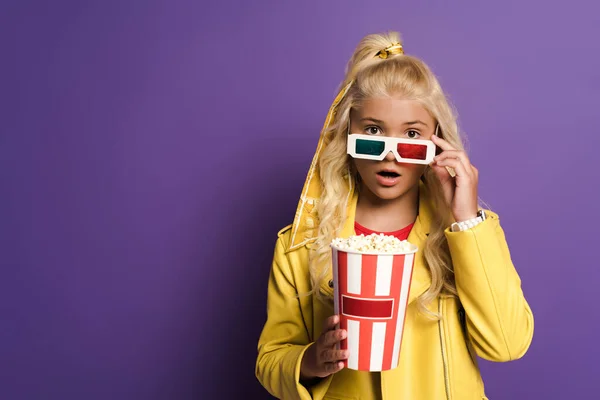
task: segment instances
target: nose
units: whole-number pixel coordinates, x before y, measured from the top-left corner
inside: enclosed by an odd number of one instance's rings
[[[385,159],[387,161],[396,161],[395,155],[394,155],[392,151],[391,151],[387,153]]]

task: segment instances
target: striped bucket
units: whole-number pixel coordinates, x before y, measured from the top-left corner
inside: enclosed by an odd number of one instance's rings
[[[417,246],[413,245],[411,251],[400,254],[380,254],[353,252],[332,247],[332,252],[334,287],[334,303],[335,313],[340,316],[340,328],[347,331],[347,338],[340,342],[339,349],[349,349],[349,358],[345,362],[345,367],[355,370],[368,371],[382,371],[396,368],[398,364],[408,297]]]

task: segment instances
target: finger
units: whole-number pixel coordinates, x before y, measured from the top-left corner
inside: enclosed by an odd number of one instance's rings
[[[339,316],[337,315],[332,315],[325,320],[323,326],[323,332],[329,331],[333,329],[335,329],[336,326],[339,322]]]
[[[448,150],[456,150],[453,146],[449,144],[446,140],[434,135],[430,138],[434,143],[436,145],[445,151]]]
[[[469,173],[472,172],[470,168],[467,170],[463,162],[457,159],[453,158],[449,158],[436,163],[436,165],[443,167],[449,167],[455,170],[456,176],[464,179],[466,178],[470,178],[473,176]]]
[[[332,362],[334,363],[329,363],[325,364],[325,371],[330,374],[332,374],[340,371],[344,366],[343,362]]]
[[[445,182],[445,181],[455,177],[456,173],[453,168],[452,168],[448,166],[441,166],[434,164],[431,165],[441,182]]]
[[[441,154],[439,156],[435,157],[433,163],[437,163],[444,160],[451,159],[456,159],[460,161],[464,166],[466,171],[472,171],[472,166],[468,157],[464,151],[459,151],[456,150],[452,151],[445,151]],[[451,176],[453,177],[457,176],[454,170],[448,170],[448,165],[446,168]]]
[[[434,157],[433,161],[436,162],[450,158],[460,159],[465,165],[466,167],[470,167],[470,161],[467,154],[463,151],[455,150],[448,150],[443,152],[439,155],[435,157]]]
[[[336,330],[327,332],[321,335],[321,346],[329,348],[333,346],[339,342],[347,337],[346,331],[342,329],[338,329]]]
[[[349,350],[335,350],[327,349],[322,351],[319,359],[321,363],[326,363],[337,362],[342,360],[346,360],[349,356]]]

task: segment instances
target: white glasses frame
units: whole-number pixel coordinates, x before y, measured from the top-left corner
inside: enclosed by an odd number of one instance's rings
[[[386,157],[389,152],[392,152],[398,162],[427,165],[431,163],[436,154],[436,146],[431,140],[415,139],[410,139],[362,134],[349,134],[347,142],[347,153],[354,158],[370,160],[381,161]],[[427,147],[425,160],[413,159],[409,159],[401,157],[397,150],[397,144],[403,144],[422,145]],[[356,144],[357,140],[365,140],[381,142],[385,143],[384,151],[379,155],[368,155],[356,153]]]

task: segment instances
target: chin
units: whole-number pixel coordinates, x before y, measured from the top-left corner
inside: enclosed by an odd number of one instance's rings
[[[368,189],[373,195],[382,200],[394,200],[401,197],[410,191],[410,188],[403,187],[403,185],[399,185],[392,187],[385,188],[378,185],[374,188],[368,186]]]
[[[394,200],[401,197],[407,192],[396,192],[398,191],[391,193],[390,192],[386,192],[379,194],[376,196],[382,200]]]

